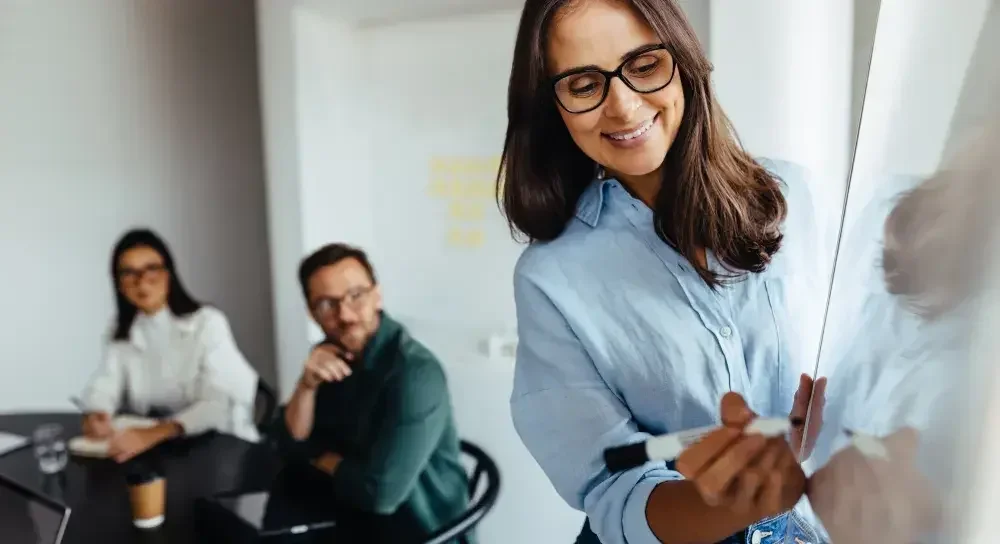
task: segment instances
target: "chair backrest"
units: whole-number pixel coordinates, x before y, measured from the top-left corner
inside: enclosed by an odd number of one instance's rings
[[[424,544],[445,544],[456,540],[465,543],[464,536],[479,524],[488,512],[494,507],[500,491],[500,473],[495,461],[480,448],[472,443],[463,440],[460,445],[462,452],[473,460],[474,464],[469,481],[469,507],[460,517],[435,532]],[[480,485],[485,480],[485,485]]]
[[[263,434],[267,433],[276,413],[277,405],[277,396],[274,390],[264,380],[259,378],[258,381],[254,409],[254,421],[259,431]]]

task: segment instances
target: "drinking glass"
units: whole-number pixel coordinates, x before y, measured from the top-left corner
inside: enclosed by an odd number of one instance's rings
[[[61,472],[66,466],[68,462],[68,453],[66,443],[63,437],[63,428],[57,424],[46,424],[37,428],[33,434],[33,444],[35,456],[38,461],[41,472],[45,474],[53,474]]]

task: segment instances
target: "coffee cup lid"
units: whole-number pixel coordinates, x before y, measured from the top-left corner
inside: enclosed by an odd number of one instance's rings
[[[126,481],[129,486],[133,486],[142,485],[161,479],[162,477],[156,470],[142,470],[140,471],[130,471],[126,476]]]

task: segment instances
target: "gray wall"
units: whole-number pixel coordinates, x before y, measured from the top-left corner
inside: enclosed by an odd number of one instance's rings
[[[993,1],[979,36],[974,53],[968,68],[960,97],[951,124],[949,137],[944,150],[944,159],[956,152],[967,138],[973,137],[987,123],[992,122],[1000,111],[997,100],[1000,95],[1000,2]]]
[[[68,408],[67,396],[78,391],[101,358],[101,339],[113,314],[112,291],[108,274],[110,248],[123,229],[146,224],[159,231],[173,248],[182,276],[194,294],[227,312],[241,348],[266,379],[274,380],[274,347],[258,85],[254,3],[240,0],[86,0],[1,0],[0,11],[0,306],[0,410]]]

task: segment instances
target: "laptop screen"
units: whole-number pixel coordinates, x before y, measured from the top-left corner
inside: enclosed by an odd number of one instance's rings
[[[59,544],[68,514],[67,509],[34,495],[28,491],[0,477],[0,525],[3,535],[2,544]]]

